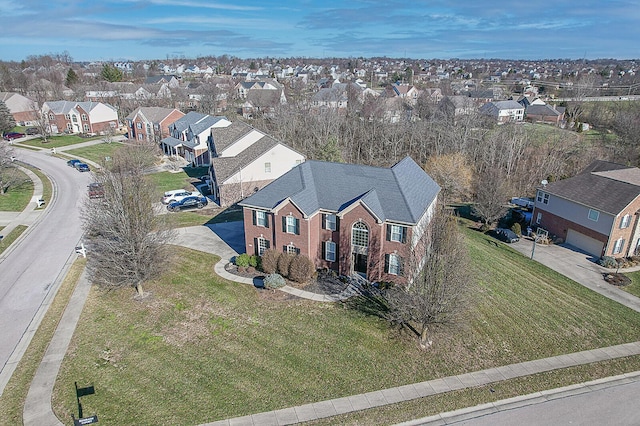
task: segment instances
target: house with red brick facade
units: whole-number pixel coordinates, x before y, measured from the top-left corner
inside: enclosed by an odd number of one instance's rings
[[[343,275],[357,273],[371,281],[406,281],[403,270],[414,250],[424,239],[427,226],[435,208],[440,187],[408,156],[390,168],[382,168],[353,164],[307,161],[297,166],[259,191],[239,203],[243,207],[246,253],[261,255],[269,248],[308,256],[318,268],[329,268]]]
[[[20,94],[12,92],[0,92],[0,101],[3,101],[9,110],[15,121],[18,126],[31,126],[36,124],[38,119],[38,107],[36,102]]]
[[[104,134],[110,131],[116,130],[119,126],[118,115],[116,108],[108,104],[97,102],[88,101],[84,102],[66,101],[55,101],[45,102],[42,107],[42,114],[48,117],[48,126],[51,134],[64,133],[87,133]]]
[[[150,141],[157,142],[170,135],[169,125],[173,123],[185,115],[185,114],[174,108],[150,107],[139,107],[130,114],[125,119],[127,126],[129,139],[134,139],[140,141]]]
[[[598,258],[602,256],[623,257],[635,255],[640,245],[640,169],[619,164],[603,161],[595,161],[582,172],[576,176],[547,184],[538,188],[532,219],[535,225],[539,226],[573,246]]]

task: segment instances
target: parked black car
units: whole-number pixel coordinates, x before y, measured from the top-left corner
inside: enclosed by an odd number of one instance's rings
[[[74,166],[76,169],[77,170],[81,172],[88,172],[90,171],[90,167],[86,164],[81,162],[77,163]]]
[[[37,128],[33,127],[28,127],[30,128],[26,128],[25,133],[28,135],[35,135],[39,133],[39,130]]]
[[[167,206],[167,210],[176,212],[183,209],[196,207],[197,208],[202,208],[208,204],[207,198],[202,196],[188,196],[176,201],[170,202]]]
[[[511,243],[519,241],[519,237],[517,236],[515,232],[511,231],[510,229],[502,228],[497,228],[493,231],[493,235],[498,239],[502,241],[507,243]]]

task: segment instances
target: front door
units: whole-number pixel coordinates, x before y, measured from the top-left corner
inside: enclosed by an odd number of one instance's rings
[[[353,271],[366,278],[367,273],[367,260],[368,256],[365,254],[353,253]]]

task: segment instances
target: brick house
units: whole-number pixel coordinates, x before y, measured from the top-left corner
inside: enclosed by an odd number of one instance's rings
[[[45,102],[42,107],[42,114],[48,117],[48,126],[51,134],[64,133],[88,133],[103,134],[117,129],[119,124],[117,110],[111,105],[99,102],[85,101],[87,102],[61,101],[53,101],[49,102]]]
[[[157,107],[139,107],[126,117],[126,120],[129,139],[134,139],[140,141],[151,141],[158,142],[162,139],[170,135],[169,129],[169,125],[173,123],[185,115],[185,114],[176,109]]]
[[[568,244],[580,249],[596,257],[606,256],[623,257],[634,255],[639,248],[640,240],[640,169],[603,161],[595,161],[582,172],[576,176],[547,184],[538,188],[532,219],[534,223],[561,238]]]
[[[361,165],[315,161],[304,162],[261,190],[239,203],[243,208],[246,252],[259,255],[269,248],[306,255],[314,262],[317,268],[329,268],[343,275],[359,274],[371,281],[404,281],[403,270],[414,250],[423,239],[426,227],[434,210],[440,188],[409,156],[388,169]]]
[[[22,126],[31,126],[36,124],[38,120],[38,108],[36,102],[20,94],[11,92],[0,92],[0,101],[3,101],[9,110],[17,125]]]

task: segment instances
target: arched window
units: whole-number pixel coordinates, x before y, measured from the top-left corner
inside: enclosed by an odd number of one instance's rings
[[[368,248],[369,238],[369,232],[368,228],[366,224],[362,222],[358,222],[353,225],[352,230],[352,245],[355,249],[355,247],[362,248],[366,250]]]

